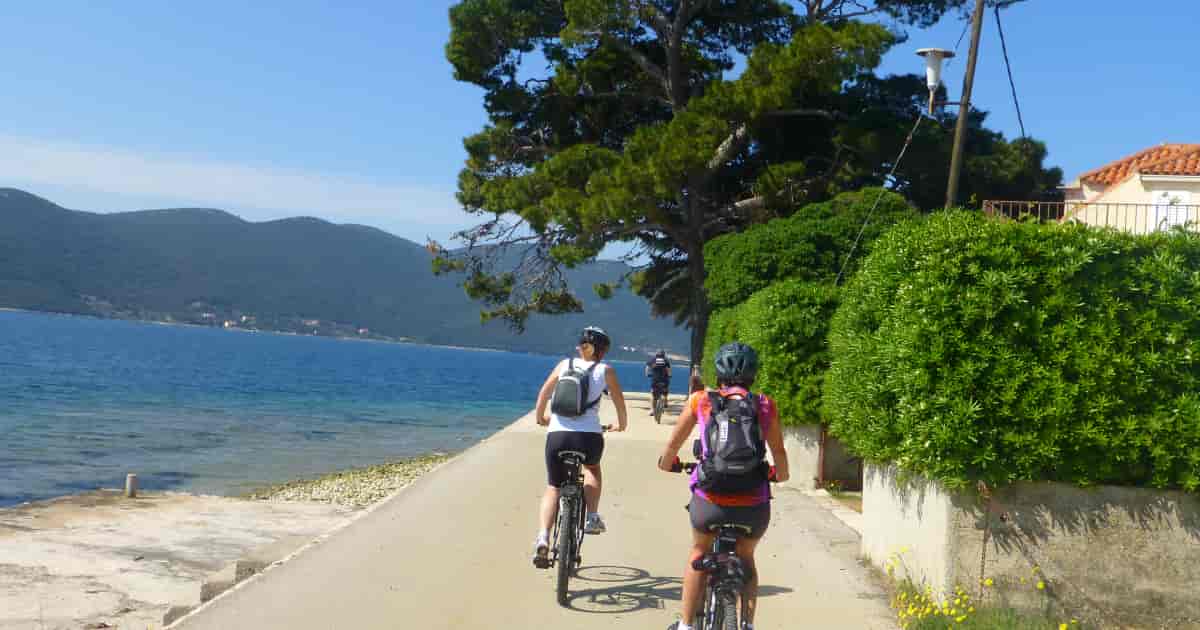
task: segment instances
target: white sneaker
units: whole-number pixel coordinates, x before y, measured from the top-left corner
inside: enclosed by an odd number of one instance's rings
[[[544,569],[549,567],[549,560],[548,556],[549,546],[548,538],[539,535],[535,540],[533,557],[532,560],[535,567]]]
[[[585,521],[584,530],[585,534],[589,534],[593,535],[603,533],[607,530],[605,524],[598,513],[592,513],[587,515]]]

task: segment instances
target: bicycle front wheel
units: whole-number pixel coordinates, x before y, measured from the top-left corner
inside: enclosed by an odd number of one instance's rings
[[[576,524],[579,518],[577,513],[579,509],[577,501],[572,499],[563,499],[560,504],[558,519],[558,525],[559,535],[558,539],[557,576],[556,594],[558,603],[562,606],[566,606],[568,602],[568,583],[575,564],[576,544],[575,538]]]

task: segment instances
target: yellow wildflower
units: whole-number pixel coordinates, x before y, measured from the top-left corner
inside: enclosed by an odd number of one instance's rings
[[[1040,580],[1036,583],[1036,588],[1039,590],[1044,590],[1045,588],[1045,582]]]

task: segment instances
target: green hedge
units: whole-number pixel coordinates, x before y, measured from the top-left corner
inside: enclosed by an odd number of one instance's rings
[[[707,277],[706,288],[710,303],[715,309],[730,308],[748,299],[750,295],[779,280],[794,279],[822,282],[833,282],[875,199],[880,201],[863,233],[861,241],[847,269],[848,275],[870,250],[872,241],[895,223],[917,216],[916,211],[900,195],[883,191],[878,188],[867,188],[859,191],[840,194],[830,201],[807,205],[790,217],[773,220],[741,232],[720,237],[709,242],[705,248]]]
[[[711,316],[704,355],[713,358],[721,344],[736,340],[751,345],[759,355],[760,367],[754,388],[768,394],[777,402],[783,424],[791,425],[822,422],[822,385],[829,360],[826,343],[828,324],[837,306],[837,290],[833,286],[792,280],[777,283],[755,293],[745,302],[733,308],[718,311]],[[715,383],[713,363],[709,359],[703,367],[707,382]]]
[[[1138,236],[1086,227],[993,222],[966,212],[952,212],[902,226],[884,235],[844,293],[829,336],[833,359],[826,383],[826,401],[832,416],[831,430],[858,454],[875,461],[890,461],[958,487],[976,481],[1052,480],[1198,489],[1200,469],[1200,235],[1179,233]]]

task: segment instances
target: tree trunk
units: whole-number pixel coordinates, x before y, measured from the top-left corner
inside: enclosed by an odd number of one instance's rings
[[[700,367],[704,358],[704,348],[709,318],[709,305],[707,301],[705,286],[705,270],[704,265],[703,242],[699,242],[688,249],[688,263],[692,294],[690,322],[691,332],[691,359],[693,367]]]

